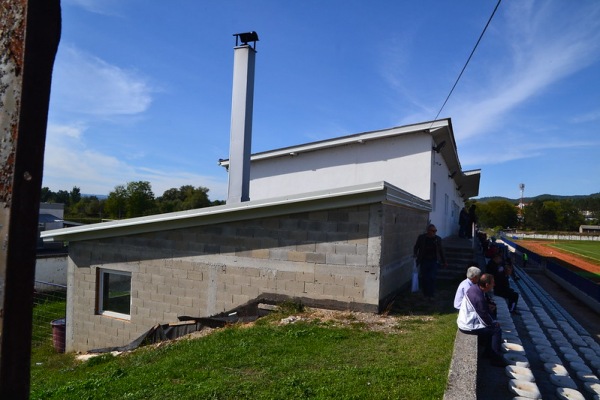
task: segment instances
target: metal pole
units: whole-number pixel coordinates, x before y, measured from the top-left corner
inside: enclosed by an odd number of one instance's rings
[[[60,35],[60,0],[0,0],[0,240],[0,399],[27,399],[29,395],[33,291],[35,270],[37,231],[47,121],[52,69]]]

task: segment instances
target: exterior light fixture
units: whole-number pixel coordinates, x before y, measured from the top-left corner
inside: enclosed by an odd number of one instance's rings
[[[456,175],[457,171],[453,171],[452,173],[448,175],[448,178],[451,179]]]
[[[434,151],[437,153],[440,153],[441,149],[446,145],[446,141],[441,141],[437,146],[433,146],[432,149]]]
[[[255,51],[256,47],[256,42],[259,41],[258,34],[254,31],[250,31],[252,32],[238,33],[232,35],[236,37],[236,46],[239,46],[241,41],[241,45],[248,45],[251,41],[252,43],[252,47]]]

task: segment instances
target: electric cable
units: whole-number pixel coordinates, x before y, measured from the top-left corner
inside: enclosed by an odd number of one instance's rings
[[[474,54],[488,27],[501,3],[501,0],[498,1],[494,9],[476,43],[467,60],[448,95],[442,105],[440,109],[433,120],[434,122],[438,118],[449,99],[462,76],[466,68]]]

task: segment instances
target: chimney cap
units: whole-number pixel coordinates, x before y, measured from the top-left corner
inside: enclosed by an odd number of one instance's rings
[[[236,37],[236,46],[238,46],[240,41],[242,46],[243,45],[248,45],[249,41],[253,43],[253,48],[257,47],[256,46],[256,42],[259,41],[258,34],[254,31],[250,31],[252,32],[238,33],[232,35]]]

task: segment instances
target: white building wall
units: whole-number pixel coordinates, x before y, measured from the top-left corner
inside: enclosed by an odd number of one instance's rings
[[[441,154],[432,151],[432,140],[430,134],[416,133],[322,149],[315,151],[253,161],[251,167],[250,200],[257,200],[375,182],[384,181],[425,200],[431,200],[434,207],[429,219],[438,227],[438,234],[444,237],[458,232],[456,206],[462,207],[464,201],[459,196],[453,179],[448,178],[449,172]],[[430,197],[435,194],[435,203]]]
[[[288,195],[380,181],[385,181],[423,199],[429,199],[430,195],[431,151],[431,136],[415,134],[331,148],[289,156],[256,161],[252,161],[251,172],[250,199],[256,200]]]
[[[443,237],[458,233],[458,213],[465,203],[456,189],[456,182],[449,177],[450,172],[444,160],[440,154],[432,152],[433,156],[432,161],[432,176],[431,181],[436,187],[436,204],[430,215],[431,222],[435,224],[438,230],[438,235]]]

